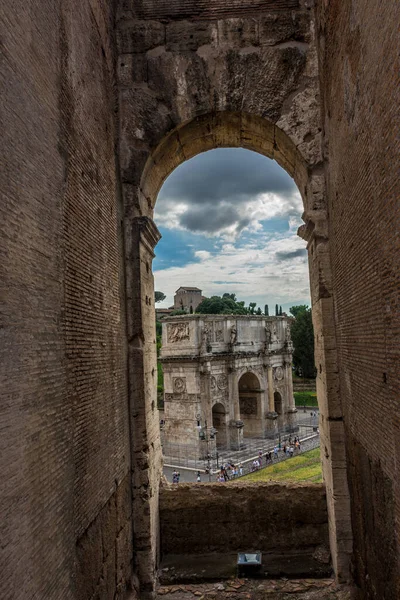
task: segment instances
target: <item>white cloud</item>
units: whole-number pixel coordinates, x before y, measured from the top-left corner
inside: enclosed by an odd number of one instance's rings
[[[195,252],[195,257],[199,258],[200,260],[204,261],[210,258],[211,257],[211,253],[207,251],[201,250],[199,250]]]
[[[302,299],[309,303],[308,267],[306,256],[295,256],[298,251],[305,248],[305,242],[294,233],[284,236],[275,236],[256,247],[254,242],[247,245],[241,246],[230,243],[224,244],[217,255],[204,250],[198,250],[194,255],[201,260],[178,267],[173,267],[155,272],[156,289],[162,290],[167,296],[164,306],[172,305],[175,290],[182,285],[195,285],[203,290],[205,296],[220,295],[225,292],[235,292],[238,298],[258,302],[262,307],[266,303],[271,304],[285,304]],[[294,253],[295,257],[283,261],[279,256]]]

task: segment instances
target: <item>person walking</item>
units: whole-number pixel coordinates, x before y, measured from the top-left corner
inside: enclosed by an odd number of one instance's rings
[[[197,482],[201,482],[201,475],[200,471],[197,471]]]

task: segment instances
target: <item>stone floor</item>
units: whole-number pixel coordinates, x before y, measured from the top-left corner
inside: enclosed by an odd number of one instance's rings
[[[160,586],[158,590],[158,597],[167,600],[188,600],[192,599],[201,600],[307,600],[350,600],[352,596],[349,588],[338,587],[332,579],[304,579],[290,580],[284,578],[277,580],[265,580],[233,579],[219,583],[213,583]]]

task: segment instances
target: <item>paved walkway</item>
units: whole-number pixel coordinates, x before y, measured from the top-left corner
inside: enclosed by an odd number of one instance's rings
[[[232,579],[219,583],[188,585],[160,586],[157,597],[166,600],[189,600],[193,599],[200,600],[277,600],[351,600],[350,590],[342,586],[338,587],[332,579],[311,579],[289,580],[285,579],[271,580]]]
[[[239,451],[227,450],[219,450],[218,461],[214,458],[212,461],[212,467],[215,471],[217,467],[217,461],[219,465],[231,460],[235,464],[241,463],[253,457],[258,455],[260,448],[264,453],[273,449],[274,445],[278,443],[280,433],[276,432],[276,439],[272,440],[264,438],[244,438],[245,448]],[[296,435],[303,439],[307,438],[313,434],[313,428],[318,427],[318,418],[315,413],[315,409],[306,409],[305,413],[303,409],[299,409],[296,415],[296,420],[295,425],[300,428],[295,434],[291,434],[292,438]],[[175,449],[180,453],[168,455],[168,443],[165,447],[164,461],[166,465],[191,468],[194,470],[204,470],[205,464],[204,460],[196,460],[188,459],[184,445]],[[290,434],[281,432],[280,434],[281,446],[288,439]]]
[[[257,443],[251,453],[244,454],[244,451],[238,452],[231,452],[229,457],[235,464],[242,463],[243,467],[243,476],[251,472],[253,459],[258,457],[258,448],[263,449],[264,453],[262,461],[262,468],[264,468],[285,460],[292,460],[289,456],[284,454],[283,450],[278,451],[277,459],[273,454],[272,462],[265,463],[265,451],[274,449],[270,442],[263,439],[258,446]],[[191,483],[196,482],[197,470],[190,468],[176,467],[180,474],[180,482]],[[319,435],[314,435],[301,441],[301,453],[319,447],[320,443]],[[164,467],[164,474],[169,482],[172,482],[173,467]],[[205,474],[203,469],[201,469],[201,482],[209,481],[209,476]],[[216,475],[211,475],[211,481],[215,481]],[[297,451],[294,456],[298,455]]]

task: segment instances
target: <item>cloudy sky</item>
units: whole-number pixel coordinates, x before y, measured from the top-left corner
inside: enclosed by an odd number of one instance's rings
[[[172,305],[174,292],[178,287],[194,285],[202,289],[205,296],[234,292],[241,301],[255,302],[263,308],[268,303],[272,315],[276,302],[286,310],[293,304],[310,304],[307,259],[305,244],[296,234],[297,228],[301,223],[302,202],[294,182],[276,162],[256,153],[242,149],[217,149],[199,155],[179,166],[168,178],[160,191],[156,206],[155,221],[163,237],[157,246],[154,272],[156,289],[164,292],[168,297],[159,307]]]

